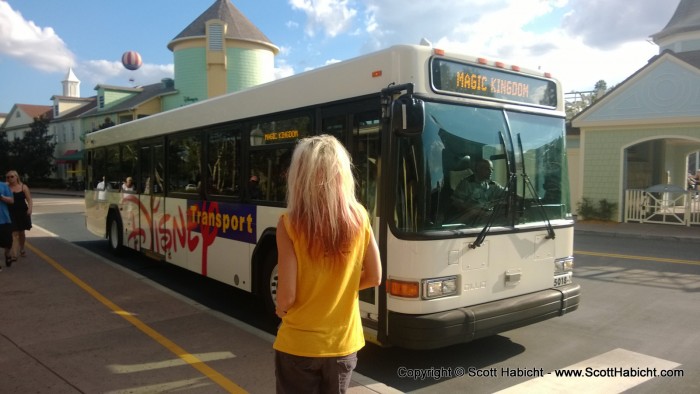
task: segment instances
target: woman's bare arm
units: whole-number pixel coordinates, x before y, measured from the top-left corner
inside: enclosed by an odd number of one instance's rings
[[[360,290],[373,287],[380,285],[382,278],[382,270],[380,256],[377,243],[370,227],[370,241],[368,245],[363,263],[363,268],[361,276],[359,288]]]
[[[281,319],[293,305],[296,297],[297,261],[292,242],[287,231],[282,218],[280,218],[277,227],[276,237],[277,241],[278,261],[278,275],[277,304],[276,313]]]

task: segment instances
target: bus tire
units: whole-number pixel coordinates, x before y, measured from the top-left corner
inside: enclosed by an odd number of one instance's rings
[[[276,251],[270,252],[264,257],[262,275],[260,279],[260,285],[261,293],[260,293],[267,315],[273,319],[277,318],[275,310],[276,310],[276,298],[278,278],[277,252]]]
[[[122,244],[123,240],[123,228],[120,217],[113,213],[109,215],[107,231],[108,246],[111,252],[115,255],[119,255],[123,248]]]

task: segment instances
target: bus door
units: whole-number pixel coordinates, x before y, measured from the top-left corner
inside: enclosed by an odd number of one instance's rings
[[[165,159],[164,146],[162,140],[150,143],[142,144],[139,151],[140,173],[139,180],[141,208],[139,218],[140,241],[139,249],[144,253],[157,258],[162,258],[165,254],[160,241],[164,235],[163,220],[165,216],[164,179],[164,163]]]
[[[380,165],[380,140],[381,114],[379,108],[379,99],[325,108],[321,114],[321,133],[335,136],[347,147],[352,157],[355,173],[357,198],[367,209],[376,239],[379,233],[377,212],[378,194],[378,184]],[[375,287],[360,292],[360,307],[363,320],[365,326],[376,328],[376,323],[378,319],[378,297],[379,293]]]
[[[374,235],[378,243],[380,234],[378,213],[379,191],[379,184],[381,165],[380,157],[381,115],[379,109],[360,112],[352,114],[352,126],[351,153],[355,167],[356,187],[356,193],[360,202],[365,206],[368,212]],[[367,312],[370,321],[375,322],[379,319],[379,308],[378,310],[380,292],[377,288],[373,287],[360,292],[361,309],[364,318]],[[382,265],[385,272],[385,264]]]

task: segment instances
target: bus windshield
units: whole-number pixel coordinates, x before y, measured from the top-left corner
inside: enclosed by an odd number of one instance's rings
[[[399,137],[395,171],[396,187],[394,195],[394,224],[397,231],[426,234],[436,231],[470,230],[479,231],[486,226],[509,227],[531,223],[535,225],[559,219],[571,219],[563,118],[498,109],[481,108],[442,103],[425,102],[425,126],[421,136]]]

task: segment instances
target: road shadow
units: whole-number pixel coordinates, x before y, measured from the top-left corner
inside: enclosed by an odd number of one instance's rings
[[[274,335],[276,332],[279,321],[267,315],[263,304],[255,295],[218,281],[169,263],[151,259],[132,250],[124,250],[117,256],[113,255],[108,249],[106,241],[102,240],[97,241],[75,242],[74,244],[96,253],[122,267],[145,277],[158,284],[190,299],[210,309],[244,322],[258,329]]]
[[[525,347],[512,341],[506,337],[495,335],[470,342],[439,349],[427,350],[411,350],[391,347],[383,348],[373,344],[367,344],[358,354],[359,359],[357,372],[401,391],[410,392],[428,387],[443,381],[464,376],[471,371],[481,370],[502,362],[525,352]],[[434,374],[423,379],[406,376],[406,370],[419,370]]]

